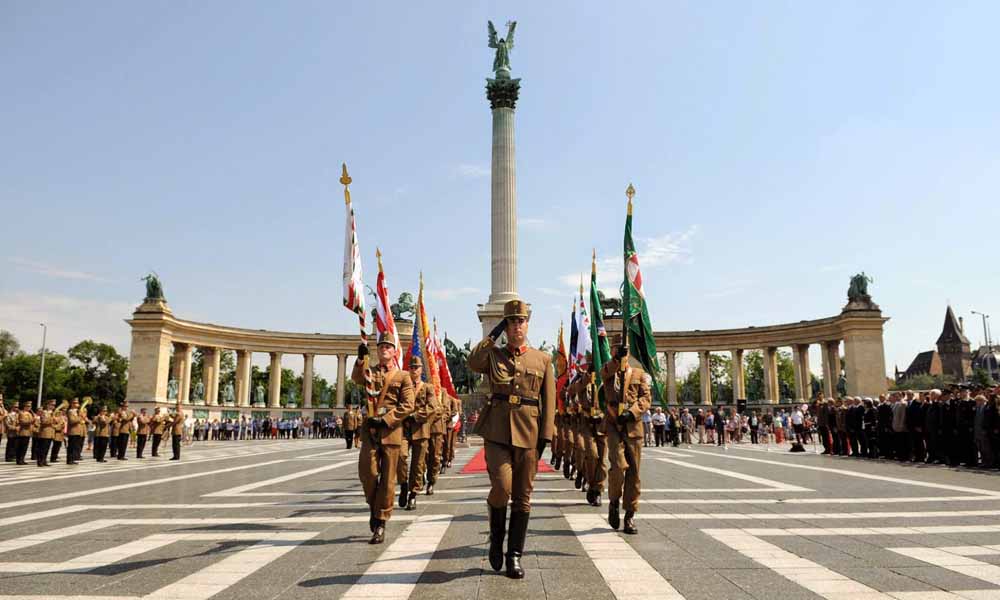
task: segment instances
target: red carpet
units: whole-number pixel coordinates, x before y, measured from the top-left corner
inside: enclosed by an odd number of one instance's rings
[[[485,448],[483,448],[470,460],[460,472],[460,474],[478,474],[487,472],[485,457]],[[538,473],[554,472],[554,471],[546,460],[540,459],[538,462]]]

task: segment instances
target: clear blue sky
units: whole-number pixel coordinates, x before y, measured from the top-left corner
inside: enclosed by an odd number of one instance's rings
[[[486,43],[486,19],[519,21],[511,63],[523,81],[516,122],[521,294],[535,306],[532,340],[551,340],[569,309],[577,273],[588,271],[591,247],[619,270],[626,186],[636,185],[636,226],[654,328],[667,330],[761,325],[834,315],[843,306],[849,275],[862,270],[874,276],[873,294],[891,320],[886,329],[887,366],[901,366],[934,343],[950,300],[976,344],[983,336],[969,309],[994,313],[1000,338],[1000,290],[995,241],[1000,210],[1000,81],[996,76],[998,4],[986,2],[683,2],[611,3],[527,2],[148,2],[44,3],[13,1],[0,4],[0,218],[4,247],[0,260],[0,328],[12,329],[31,351],[40,344],[39,320],[49,321],[52,346],[61,351],[84,336],[107,340],[128,352],[127,316],[142,297],[141,275],[156,269],[176,316],[238,326],[302,331],[353,332],[357,323],[341,306],[343,211],[338,165],[349,162],[369,283],[374,283],[375,244],[382,245],[391,292],[414,291],[421,268],[429,290],[428,307],[451,337],[464,341],[480,332],[474,307],[488,295],[490,115],[483,88],[493,60]],[[332,374],[334,360],[317,365]]]

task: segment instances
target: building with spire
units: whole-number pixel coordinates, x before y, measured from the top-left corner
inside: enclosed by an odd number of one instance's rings
[[[944,376],[959,381],[965,381],[972,373],[972,354],[970,341],[964,333],[963,319],[955,316],[952,307],[948,305],[942,330],[936,342],[937,349],[919,353],[904,372],[896,368],[895,375],[897,382],[919,375]]]

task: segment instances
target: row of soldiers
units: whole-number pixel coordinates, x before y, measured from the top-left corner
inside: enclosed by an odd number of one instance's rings
[[[991,468],[997,466],[996,454],[1000,447],[1000,388],[979,388],[955,385],[943,390],[893,392],[881,395],[877,399],[854,397],[825,399],[820,395],[814,406],[818,430],[825,454],[870,458],[888,458],[896,460]]]
[[[596,374],[593,364],[562,389],[562,405],[555,418],[557,433],[552,447],[551,465],[558,470],[561,466],[564,477],[574,481],[575,488],[586,493],[588,504],[600,507],[606,479],[608,483],[608,522],[616,531],[621,524],[621,509],[625,511],[623,533],[638,534],[634,517],[639,508],[641,456],[644,434],[641,418],[651,405],[651,379],[641,367],[628,364],[628,347],[619,344],[612,359]]]
[[[361,344],[351,377],[368,395],[364,413],[354,407],[344,417],[348,449],[352,445],[355,431],[360,441],[359,476],[370,511],[371,545],[384,542],[386,524],[392,515],[397,479],[400,485],[398,505],[406,510],[415,510],[418,493],[432,494],[438,478],[453,461],[456,436],[454,425],[461,410],[461,402],[423,381],[423,361],[418,355],[410,356],[408,373],[397,367],[396,358],[398,348],[394,333],[379,333],[376,346],[377,365],[369,367],[369,350],[367,344]]]
[[[111,457],[121,461],[127,460],[125,455],[132,433],[136,432],[136,458],[142,459],[147,440],[152,436],[152,456],[158,456],[158,449],[164,434],[173,434],[173,460],[180,460],[180,440],[183,429],[184,415],[179,406],[174,414],[163,411],[149,416],[144,408],[138,413],[130,409],[126,400],[113,412],[103,405],[92,418],[88,414],[89,398],[85,398],[83,404],[76,398],[57,406],[55,400],[48,400],[44,406],[32,411],[30,401],[23,401],[19,409],[15,404],[9,411],[0,400],[0,421],[7,439],[4,461],[26,466],[30,448],[30,458],[41,468],[59,461],[61,446],[66,445],[66,465],[79,465],[89,425],[93,425],[93,457],[98,462],[106,462],[109,447]]]

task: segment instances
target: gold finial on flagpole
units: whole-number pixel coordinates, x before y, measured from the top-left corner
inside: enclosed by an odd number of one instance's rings
[[[596,275],[596,248],[594,248],[592,252],[592,274]]]
[[[630,182],[625,192],[628,199],[628,214],[631,215],[632,213],[632,200],[635,194],[635,189]]]
[[[379,246],[378,248],[377,246],[376,252],[378,268],[380,272],[383,270],[382,263],[382,257]]]
[[[351,184],[352,180],[348,173],[346,163],[342,163],[342,175],[338,181],[343,185],[344,185],[345,203],[349,205],[351,201],[350,196],[349,185]]]
[[[583,276],[581,272],[580,279],[580,295],[581,301],[582,303],[583,291]]]

